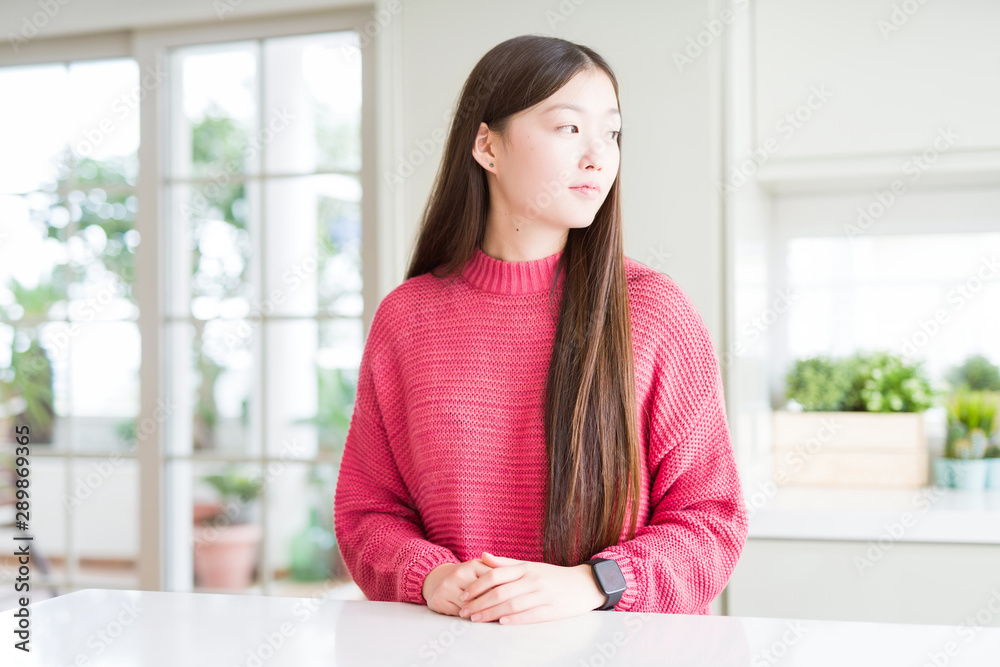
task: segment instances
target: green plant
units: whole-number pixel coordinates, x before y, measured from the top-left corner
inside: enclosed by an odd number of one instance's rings
[[[53,425],[55,420],[53,381],[53,369],[47,354],[36,338],[32,337],[26,348],[22,350],[17,349],[17,342],[11,353],[11,364],[9,370],[0,379],[0,402],[4,407],[4,411],[13,414],[23,414],[23,425],[28,426],[33,440],[38,443],[51,441]],[[24,407],[20,409],[13,408],[19,398]]]
[[[230,466],[224,473],[203,476],[202,480],[215,489],[219,497],[221,508],[221,513],[208,519],[209,524],[219,525],[224,515],[231,524],[240,524],[247,523],[249,510],[259,495],[262,484],[260,477],[247,475],[235,466]]]
[[[235,467],[231,467],[222,474],[205,475],[202,479],[216,490],[223,502],[238,500],[242,503],[246,504],[258,498],[261,486],[260,478],[247,475]]]
[[[946,402],[947,424],[946,457],[964,459],[984,457],[991,458],[1000,455],[996,444],[987,448],[987,438],[996,431],[998,424],[997,416],[1000,409],[1000,396],[997,392],[971,391],[963,389],[952,394]]]
[[[969,431],[980,429],[988,435],[993,433],[997,425],[998,403],[1000,399],[1000,394],[993,392],[960,390],[951,395],[946,405],[949,424],[960,424]]]
[[[922,412],[932,406],[936,394],[925,375],[921,364],[908,364],[899,356],[884,352],[875,352],[870,354],[858,353],[845,358],[833,359],[823,355],[797,360],[786,376],[786,397],[795,400],[808,411]]]
[[[824,355],[797,360],[786,376],[786,397],[794,400],[803,406],[804,411],[836,411],[841,410],[850,381],[841,364]]]
[[[923,372],[922,363],[907,365],[900,356],[882,352],[876,352],[869,358],[868,375],[860,394],[868,412],[922,412],[932,406],[935,394]]]
[[[1000,392],[1000,369],[985,356],[980,354],[968,357],[963,364],[952,369],[949,373],[947,379],[959,390],[982,391],[989,391]]]

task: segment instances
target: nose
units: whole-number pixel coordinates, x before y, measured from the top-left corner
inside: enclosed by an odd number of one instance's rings
[[[583,168],[588,168],[592,166],[594,169],[599,171],[603,168],[607,155],[608,146],[604,142],[596,138],[588,141],[581,157],[581,160]]]

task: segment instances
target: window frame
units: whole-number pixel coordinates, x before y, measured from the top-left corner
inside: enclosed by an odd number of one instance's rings
[[[7,51],[0,54],[0,67],[65,63],[114,58],[133,58],[142,77],[158,69],[167,73],[163,84],[146,89],[140,101],[139,177],[134,191],[139,203],[134,226],[144,241],[137,246],[134,291],[139,308],[138,324],[142,349],[139,374],[140,408],[136,423],[156,425],[134,453],[121,453],[122,458],[138,459],[140,513],[138,563],[138,587],[143,590],[187,591],[193,588],[190,541],[169,543],[167,530],[181,496],[185,504],[190,497],[181,493],[171,498],[167,494],[193,482],[179,479],[175,489],[169,487],[166,472],[168,428],[162,428],[167,392],[166,244],[166,206],[162,181],[170,148],[170,74],[167,69],[170,50],[180,47],[354,30],[362,39],[361,205],[363,330],[367,335],[377,303],[398,281],[404,259],[403,187],[390,192],[377,176],[380,164],[391,164],[391,156],[403,152],[399,146],[402,133],[401,71],[401,21],[375,26],[368,6],[321,11],[236,18],[192,24],[30,40],[15,53]],[[74,590],[79,583],[113,587],[113,583],[78,577],[70,568],[73,563],[72,521],[66,521],[67,580],[53,583]],[[67,459],[66,488],[70,489],[73,458],[105,458],[108,453],[71,453],[49,456]],[[263,465],[277,459],[261,448],[260,456],[221,457],[217,460],[253,462]],[[266,550],[262,548],[259,564],[265,596],[270,579]],[[267,540],[267,511],[261,511],[262,527]],[[266,508],[266,489],[261,494],[262,509]],[[301,465],[314,465],[308,458]]]

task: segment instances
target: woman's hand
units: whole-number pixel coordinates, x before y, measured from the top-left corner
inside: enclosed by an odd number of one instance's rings
[[[484,564],[481,559],[475,559],[462,563],[446,563],[433,568],[427,575],[422,585],[422,594],[430,610],[443,614],[457,616],[461,605],[459,597],[469,585],[479,577],[489,572],[492,568]]]
[[[534,623],[582,615],[603,605],[607,598],[598,587],[588,563],[570,567],[498,557],[484,551],[481,561],[492,569],[474,580],[459,598],[464,605],[459,614],[477,622],[498,620],[504,624]]]

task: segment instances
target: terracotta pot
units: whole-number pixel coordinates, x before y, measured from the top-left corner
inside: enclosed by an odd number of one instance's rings
[[[194,572],[197,585],[208,588],[231,589],[246,589],[252,584],[252,574],[256,563],[257,549],[262,533],[260,526],[256,524],[236,524],[217,527],[207,526],[197,526],[193,527],[194,547]]]
[[[222,512],[222,507],[217,503],[195,503],[193,506],[193,518],[195,525],[200,525],[206,520]]]

